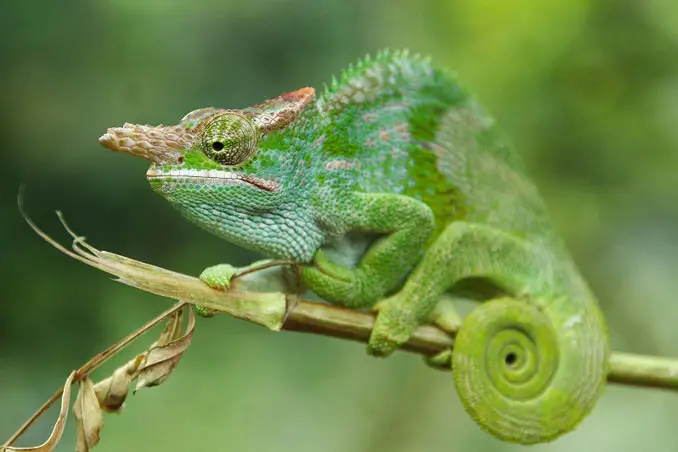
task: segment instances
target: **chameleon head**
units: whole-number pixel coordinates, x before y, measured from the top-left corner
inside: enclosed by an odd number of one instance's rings
[[[281,95],[255,106],[240,110],[205,108],[190,112],[175,126],[151,126],[127,124],[117,128],[110,128],[99,140],[105,147],[140,157],[152,163],[146,174],[153,189],[164,197],[188,218],[204,228],[233,242],[268,255],[304,259],[315,247],[319,238],[304,217],[305,213],[297,198],[286,189],[291,169],[285,162],[285,149],[280,149],[280,140],[275,140],[275,134],[293,122],[315,96],[312,87]],[[290,247],[290,236],[299,244]]]

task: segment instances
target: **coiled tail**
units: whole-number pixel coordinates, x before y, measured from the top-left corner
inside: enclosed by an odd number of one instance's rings
[[[452,360],[453,372],[458,393],[467,411],[484,430],[501,439],[526,445],[551,441],[576,428],[584,417],[591,411],[605,387],[608,370],[609,348],[605,322],[595,302],[576,303],[569,300],[541,300],[527,301],[510,298],[498,298],[481,304],[468,315],[456,337]]]

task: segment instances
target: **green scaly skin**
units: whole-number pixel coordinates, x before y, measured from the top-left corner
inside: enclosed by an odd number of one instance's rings
[[[189,113],[178,125],[157,127],[130,125],[111,129],[99,139],[106,147],[140,156],[153,163],[147,174],[152,187],[190,220],[218,236],[273,258],[291,258],[301,265],[304,286],[332,304],[379,311],[367,349],[372,355],[387,356],[405,342],[420,323],[432,322],[447,327],[460,319],[450,300],[461,297],[482,301],[462,323],[450,361],[442,355],[431,362],[452,364],[457,389],[466,409],[483,429],[504,440],[526,444],[550,441],[574,429],[593,407],[605,387],[609,353],[607,327],[595,299],[551,225],[543,203],[517,155],[505,143],[490,118],[451,74],[433,67],[428,60],[402,52],[385,52],[358,62],[316,97],[314,89],[304,88],[242,110],[202,109]],[[226,287],[234,267],[226,266],[207,269],[202,280],[215,287]],[[280,288],[280,272],[268,271],[266,276]]]

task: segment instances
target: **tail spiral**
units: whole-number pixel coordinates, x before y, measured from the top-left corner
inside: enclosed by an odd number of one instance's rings
[[[574,429],[593,407],[605,386],[609,354],[606,328],[602,315],[594,304],[584,306],[581,311],[570,316],[542,306],[511,298],[500,298],[483,303],[469,314],[456,337],[452,360],[453,372],[458,393],[467,411],[484,430],[504,440],[524,444],[532,444],[550,441]]]

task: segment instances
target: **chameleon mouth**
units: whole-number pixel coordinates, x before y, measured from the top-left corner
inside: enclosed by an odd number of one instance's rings
[[[184,169],[178,169],[167,171],[159,171],[156,167],[152,166],[147,171],[146,176],[148,180],[167,180],[187,182],[202,185],[225,185],[232,186],[236,185],[253,187],[271,192],[276,192],[280,189],[278,182],[257,178],[257,177],[224,170],[206,170]]]

